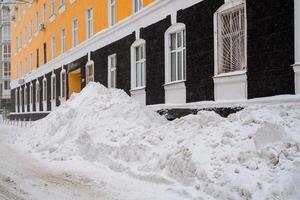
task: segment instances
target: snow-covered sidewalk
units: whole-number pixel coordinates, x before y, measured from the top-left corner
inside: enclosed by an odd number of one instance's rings
[[[3,157],[13,163],[21,159],[20,166],[8,167],[0,162],[0,174],[10,177],[25,194],[21,192],[15,194],[26,199],[77,199],[132,200],[147,199],[151,200],[218,199],[300,199],[300,102],[275,102],[271,104],[251,104],[241,111],[224,119],[213,112],[202,111],[195,115],[190,115],[170,122],[149,109],[140,105],[129,97],[121,90],[107,89],[97,83],[91,83],[79,94],[72,96],[70,100],[43,119],[33,124],[32,128],[17,129],[10,127],[0,127],[0,140],[5,149],[11,149],[6,153],[13,156]],[[19,173],[10,172],[11,168]]]

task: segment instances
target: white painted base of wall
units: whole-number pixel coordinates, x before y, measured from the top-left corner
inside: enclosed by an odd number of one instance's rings
[[[167,84],[164,85],[165,93],[165,103],[168,104],[179,104],[186,103],[186,89],[185,82],[183,81],[179,82],[178,82]]]
[[[56,100],[51,100],[51,110],[54,110],[56,107]]]
[[[216,101],[225,100],[246,100],[247,98],[247,76],[245,72],[239,72],[237,73],[230,73],[222,75],[223,74],[214,77],[214,91],[215,99]]]
[[[141,105],[146,105],[146,95],[145,88],[140,88],[142,89],[134,89],[130,91],[131,95],[131,97],[138,101]]]
[[[300,63],[296,64],[295,64],[293,68],[294,69],[295,77],[295,92],[296,94],[300,94]]]
[[[47,102],[45,101],[43,101],[43,111],[47,111]]]
[[[36,103],[36,111],[39,112],[40,110],[39,104],[38,106]]]

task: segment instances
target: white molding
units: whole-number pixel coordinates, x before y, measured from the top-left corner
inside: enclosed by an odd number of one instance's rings
[[[146,96],[145,87],[141,87],[143,88],[138,88],[130,90],[131,97],[135,99],[137,101],[142,105],[146,105]]]
[[[247,98],[247,77],[246,73],[237,73],[229,76],[216,76],[212,79],[214,79],[214,89],[215,101],[230,100],[246,100]]]
[[[172,13],[180,9],[184,9],[204,0],[164,0],[162,1],[156,1],[142,9],[141,11],[119,22],[112,27],[103,30],[94,35],[91,39],[81,43],[77,46],[67,51],[54,59],[43,65],[42,65],[32,73],[25,80],[25,82],[28,82],[44,75],[45,74],[50,72],[54,69],[60,68],[62,66],[70,63],[85,55],[89,52],[97,50],[113,42],[123,38],[138,29],[142,27],[146,27],[159,21],[165,18]],[[11,89],[19,87],[18,81],[14,79],[11,83]]]
[[[300,94],[300,63],[298,63],[293,66],[295,77],[295,81],[294,79],[295,83],[295,92],[296,94]]]
[[[186,103],[186,90],[185,81],[180,81],[176,82],[170,83],[164,85],[165,93],[165,103],[168,104],[182,104]]]

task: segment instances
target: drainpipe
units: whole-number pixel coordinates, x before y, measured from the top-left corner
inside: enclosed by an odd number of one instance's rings
[[[294,0],[294,19],[295,27],[294,25],[295,31],[295,52],[295,63],[293,66],[293,67],[295,74],[295,92],[296,94],[300,94],[300,1],[298,0]]]

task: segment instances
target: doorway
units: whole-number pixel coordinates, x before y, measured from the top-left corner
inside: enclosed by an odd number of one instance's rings
[[[69,89],[68,87],[69,91],[68,89],[69,98],[73,93],[80,93],[81,89],[81,70],[79,69],[76,70],[68,73],[68,81],[69,85],[68,83]]]

